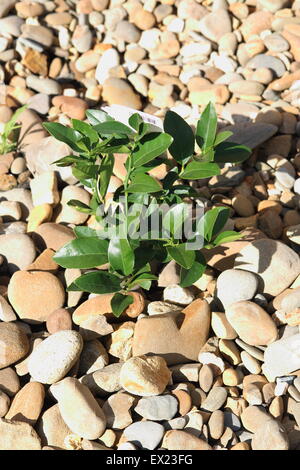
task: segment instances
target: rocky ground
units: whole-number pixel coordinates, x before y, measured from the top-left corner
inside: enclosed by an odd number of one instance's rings
[[[16,108],[28,104],[20,119],[21,125],[18,151],[0,155],[0,257],[0,449],[95,449],[300,450],[300,212],[300,6],[300,1],[283,0],[160,0],[80,0],[30,1],[0,0],[0,132]],[[181,289],[175,267],[171,262],[159,274],[158,287],[146,298],[136,291],[134,302],[118,321],[112,316],[109,295],[88,297],[80,292],[66,292],[66,287],[81,271],[61,268],[51,259],[55,251],[74,237],[72,227],[92,221],[66,204],[72,198],[88,203],[91,195],[77,183],[70,170],[52,165],[55,160],[71,153],[68,147],[48,136],[40,123],[47,120],[68,124],[71,118],[84,119],[86,109],[118,103],[162,117],[167,109],[172,109],[193,124],[208,101],[216,103],[220,128],[230,129],[236,142],[245,143],[254,150],[249,160],[241,166],[224,166],[221,175],[196,183],[204,207],[222,204],[232,208],[228,227],[243,231],[243,240],[226,244],[206,253],[209,268],[193,288]],[[115,183],[121,182],[123,158],[121,154],[115,169]]]

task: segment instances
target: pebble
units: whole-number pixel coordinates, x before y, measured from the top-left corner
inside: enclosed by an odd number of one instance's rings
[[[171,373],[167,367],[165,360],[161,357],[157,356],[145,357],[147,356],[141,356],[139,357],[134,357],[125,362],[120,371],[120,383],[125,390],[135,395],[144,396],[160,395],[165,389],[170,379]]]
[[[263,284],[263,292],[274,296],[279,294],[293,282],[300,272],[300,263],[298,255],[294,252],[289,247],[278,241],[265,239],[261,239],[249,243],[246,247],[244,247],[235,259],[235,268],[242,269],[256,273]]]
[[[26,83],[29,89],[30,88],[31,88],[39,93],[43,93],[49,95],[60,95],[62,90],[60,84],[54,80],[49,78],[42,78],[32,75],[30,75],[26,77]]]
[[[57,277],[50,273],[39,271],[34,272],[24,271],[16,271],[9,282],[8,291],[8,297],[11,304],[21,318],[30,323],[38,323],[46,321],[49,314],[55,310],[63,306],[65,297],[65,292],[63,286]],[[30,291],[31,293],[29,296],[25,294]],[[41,299],[42,290],[44,294]]]
[[[71,185],[65,187],[62,192],[61,199],[61,208],[56,219],[56,223],[69,223],[77,225],[84,224],[89,215],[78,211],[73,207],[69,206],[68,203],[71,200],[78,200],[84,204],[89,205],[90,200],[90,196],[88,192],[84,189],[76,186]]]
[[[35,259],[36,253],[35,247],[31,239],[25,234],[12,233],[8,234],[0,235],[0,253],[6,258],[8,265],[8,269],[11,274],[18,270],[26,268]]]
[[[188,305],[194,300],[194,296],[191,291],[191,290],[187,288],[183,288],[178,285],[170,285],[164,289],[163,297],[165,302],[169,302],[181,305]]]
[[[7,368],[1,368],[0,371],[0,389],[10,397],[12,397],[17,393],[20,388],[20,383],[19,378],[14,369],[10,367],[5,367]]]
[[[121,78],[111,77],[105,80],[103,84],[103,92],[102,90],[104,100],[108,102],[109,105],[116,104],[130,107],[137,110],[141,109],[141,101],[139,96],[134,92],[132,88],[127,81]]]
[[[230,269],[222,272],[217,280],[217,295],[220,300],[225,308],[234,303],[239,301],[246,300],[251,300],[254,296],[258,288],[258,281],[257,277],[253,274],[249,272],[236,269]]]
[[[170,420],[176,415],[178,408],[178,403],[175,397],[171,395],[161,395],[163,396],[147,397],[143,398],[139,400],[138,404],[135,408],[135,411],[144,418],[148,420],[159,421],[166,420]]]
[[[231,326],[226,317],[225,313],[221,312],[212,312],[211,317],[211,326],[216,336],[221,339],[235,339],[237,336],[237,334],[233,327]]]
[[[168,430],[164,436],[163,445],[167,450],[212,450],[212,447],[204,440],[192,435],[188,432],[180,430]]]
[[[108,427],[114,429],[124,429],[128,427],[132,422],[131,409],[135,401],[135,398],[127,393],[120,391],[110,396],[104,403],[102,408],[104,413],[106,417]]]
[[[58,383],[51,386],[50,390],[54,397],[58,402],[60,412],[63,419],[72,432],[76,434],[82,438],[94,440],[99,438],[104,433],[106,426],[106,419],[104,413],[88,388],[76,379],[71,377],[67,377]]]
[[[107,365],[109,361],[107,352],[105,348],[99,340],[95,339],[84,343],[84,345],[80,356],[79,367],[79,373],[80,375],[93,373],[94,371],[99,370],[103,368]]]
[[[206,37],[212,41],[218,42],[224,34],[231,32],[231,21],[227,11],[224,9],[219,9],[206,15],[199,21],[198,26],[198,30]],[[218,24],[218,27],[215,26]]]
[[[63,379],[68,372],[76,362],[79,357],[82,350],[83,344],[82,338],[79,333],[69,330],[62,331],[58,331],[47,338],[35,348],[30,357],[28,364],[28,369],[31,376],[34,380],[47,384],[53,384]]]
[[[46,324],[47,330],[50,334],[53,334],[59,331],[64,330],[71,330],[72,328],[72,321],[71,316],[67,309],[59,308],[50,313],[50,314],[47,318]]]
[[[0,421],[0,446],[1,450],[41,450],[41,442],[39,436],[30,424],[17,421],[12,421],[2,418]]]
[[[210,310],[208,304],[204,301],[197,299],[184,309],[181,314],[170,314],[154,315],[147,318],[143,318],[138,321],[135,328],[133,346],[133,356],[138,356],[152,352],[151,353],[162,355],[166,360],[169,365],[180,364],[185,360],[192,361],[197,361],[199,352],[201,348],[207,340],[210,326]],[[179,326],[177,323],[179,318]]]
[[[213,412],[221,408],[222,406],[225,402],[227,398],[227,390],[222,387],[216,386],[211,389],[211,390],[204,401],[202,402],[201,407],[203,409],[207,411]]]
[[[45,393],[44,386],[37,382],[30,382],[25,385],[21,389],[15,396],[11,403],[11,405],[5,418],[9,420],[27,423],[34,426],[36,422],[40,415],[44,403]]]
[[[298,349],[300,338],[299,333],[294,335],[280,339],[275,342],[267,347],[264,354],[264,363],[262,369],[265,375],[272,380],[276,377],[288,374],[300,368],[300,358],[298,353]]]
[[[275,324],[269,315],[258,305],[249,301],[241,301],[231,304],[226,310],[226,316],[228,320],[243,341],[252,346],[266,345],[274,342],[277,338],[277,329]]]
[[[130,441],[137,446],[142,449],[153,450],[157,448],[163,437],[165,431],[163,426],[161,424],[149,421],[145,421],[141,422],[137,422],[130,425],[126,428],[124,432],[124,436]]]
[[[1,369],[13,364],[23,358],[28,353],[29,349],[29,341],[25,332],[21,328],[20,326],[15,323],[11,322],[0,322],[0,342],[1,346],[0,363],[0,367]],[[0,381],[1,383],[1,376]]]
[[[105,397],[111,393],[118,392],[122,387],[120,383],[120,373],[123,363],[117,363],[108,365],[102,369],[93,372],[82,377],[81,377],[80,381],[90,389],[93,394],[98,396]]]
[[[0,418],[5,417],[9,409],[10,405],[10,399],[8,395],[0,389]]]
[[[42,249],[46,248],[51,249],[55,251],[59,250],[61,247],[75,238],[74,234],[70,228],[60,224],[49,222],[43,223],[37,227],[34,233],[33,237],[36,241],[36,244]]]
[[[289,450],[289,441],[287,433],[283,426],[274,419],[270,419],[264,423],[264,426],[257,430],[254,434],[251,444],[253,450]]]
[[[43,412],[36,426],[38,433],[41,438],[42,444],[52,446],[55,448],[66,449],[65,440],[72,432],[63,419],[60,412],[58,404],[52,406]]]

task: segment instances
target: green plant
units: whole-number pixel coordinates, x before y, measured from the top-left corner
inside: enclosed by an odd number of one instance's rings
[[[114,293],[111,303],[114,314],[118,317],[134,299],[127,293],[139,287],[148,291],[156,278],[151,269],[151,261],[166,263],[173,259],[180,267],[180,285],[187,288],[201,277],[206,267],[205,259],[200,248],[209,248],[241,237],[236,231],[221,232],[229,216],[229,207],[215,207],[199,217],[195,213],[195,204],[199,196],[189,183],[192,180],[211,177],[220,173],[220,164],[227,162],[241,162],[249,156],[250,151],[247,147],[226,142],[231,132],[217,133],[217,116],[214,108],[210,103],[201,115],[194,134],[190,126],[176,113],[167,111],[164,122],[164,132],[151,132],[148,124],[136,113],[129,118],[128,126],[111,118],[107,113],[99,110],[87,110],[88,123],[72,119],[72,129],[57,123],[45,123],[44,127],[57,139],[69,145],[75,154],[64,157],[56,163],[61,166],[72,166],[74,176],[92,192],[90,205],[72,199],[68,204],[83,212],[94,215],[102,229],[98,231],[84,225],[74,228],[76,238],[56,252],[54,258],[62,267],[88,270],[71,284],[67,289],[97,293]],[[110,204],[107,203],[107,193],[113,170],[116,153],[124,153],[128,155],[125,165],[126,173],[122,186],[115,192]],[[170,170],[161,182],[148,173],[162,163],[166,163]],[[160,222],[158,229],[151,231],[151,221],[155,215]],[[107,263],[109,267],[105,270],[93,269]],[[189,220],[190,228],[182,234],[182,229]],[[172,159],[164,156],[168,149]]]
[[[17,139],[15,135],[15,131],[21,127],[17,123],[18,119],[21,114],[27,107],[27,105],[22,106],[22,107],[15,111],[10,120],[6,123],[5,123],[3,131],[0,136],[0,155],[14,151],[17,147]]]

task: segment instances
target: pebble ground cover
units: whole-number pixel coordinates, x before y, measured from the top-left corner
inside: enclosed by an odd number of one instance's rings
[[[0,449],[57,450],[149,449],[188,450],[300,450],[300,251],[300,127],[299,123],[300,57],[300,1],[279,0],[216,1],[174,0],[153,1],[89,0],[26,1],[2,0],[0,6],[0,130],[3,136],[14,111],[27,104],[17,118],[20,128],[1,141],[0,170],[0,255]],[[222,165],[221,174],[191,182],[204,209],[222,206],[231,210],[225,229],[241,231],[243,238],[203,251],[208,265],[202,277],[190,287],[180,287],[180,274],[173,260],[157,271],[156,287],[148,292],[135,290],[134,300],[118,319],[112,314],[111,294],[94,295],[66,289],[83,272],[77,268],[61,269],[52,256],[75,237],[73,227],[95,227],[95,218],[68,205],[73,198],[88,206],[92,196],[68,168],[53,163],[73,153],[69,147],[48,134],[42,122],[71,125],[71,119],[84,120],[87,109],[98,109],[104,105],[125,105],[163,119],[168,109],[177,113],[193,126],[208,103],[213,102],[218,114],[218,131],[232,131],[231,140],[252,149],[251,157],[240,165]],[[112,196],[123,183],[126,154],[117,154],[108,193]],[[163,180],[171,168],[164,162],[150,173],[158,182]]]

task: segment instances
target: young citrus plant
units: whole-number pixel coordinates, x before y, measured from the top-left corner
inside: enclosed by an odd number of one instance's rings
[[[134,301],[129,292],[139,287],[148,291],[157,278],[151,268],[153,261],[164,263],[174,260],[180,267],[180,286],[189,287],[200,278],[205,270],[206,264],[201,248],[210,248],[226,242],[238,239],[240,235],[234,231],[221,232],[229,216],[229,207],[216,207],[199,216],[195,208],[199,193],[189,185],[190,181],[211,177],[220,173],[220,165],[227,162],[241,162],[249,157],[251,151],[247,147],[228,142],[231,132],[217,133],[217,117],[213,104],[208,104],[197,124],[195,134],[190,126],[175,112],[167,111],[164,121],[164,132],[154,132],[138,113],[133,114],[126,125],[114,119],[102,110],[87,110],[88,123],[73,119],[72,128],[56,123],[45,123],[44,127],[57,139],[69,145],[75,153],[55,162],[61,166],[72,166],[73,175],[92,193],[90,204],[86,205],[76,200],[71,200],[68,204],[83,212],[93,215],[101,228],[96,230],[86,226],[79,226],[74,229],[76,238],[56,252],[54,260],[64,268],[79,268],[87,271],[68,287],[69,291],[85,291],[98,294],[113,293],[111,304],[115,316],[119,316]],[[106,199],[117,153],[127,153],[126,174],[122,185],[115,192],[111,201]],[[165,162],[170,170],[161,182],[156,179],[148,172]],[[107,270],[96,268],[105,264],[109,265]],[[153,229],[152,220],[160,221]],[[166,156],[167,150],[171,157]],[[188,229],[183,229],[188,224]]]

